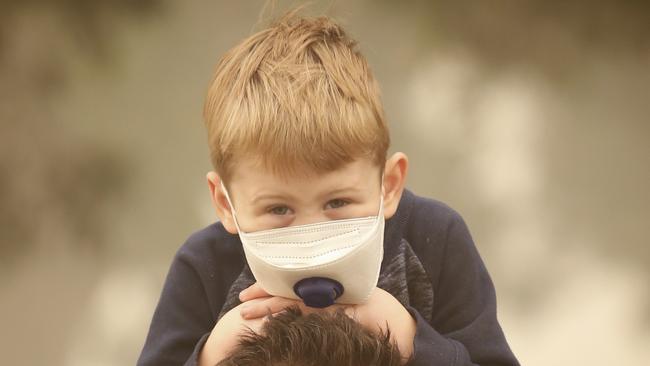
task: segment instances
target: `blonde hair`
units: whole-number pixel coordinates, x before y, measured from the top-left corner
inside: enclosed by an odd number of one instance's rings
[[[216,171],[224,181],[228,182],[238,158],[251,157],[276,174],[288,175],[309,172],[320,173],[334,170],[358,158],[369,158],[383,170],[389,143],[389,135],[380,98],[379,87],[355,41],[347,36],[343,29],[327,17],[307,18],[293,12],[288,13],[263,30],[249,37],[228,51],[218,63],[205,100],[204,119],[208,134],[211,161]]]

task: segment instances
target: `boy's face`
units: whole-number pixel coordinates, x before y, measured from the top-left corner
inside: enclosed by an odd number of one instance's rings
[[[251,159],[242,159],[234,169],[229,186],[229,193],[240,229],[244,232],[248,232],[334,220],[377,215],[382,191],[380,168],[367,159],[358,159],[332,172],[284,178],[277,176]],[[390,217],[396,208],[395,197],[398,202],[401,195],[406,168],[406,158],[402,154],[396,158],[397,153],[387,162],[384,175],[384,202],[386,218]],[[210,172],[207,177],[217,214],[228,231],[232,233],[237,233],[230,208],[216,173]]]

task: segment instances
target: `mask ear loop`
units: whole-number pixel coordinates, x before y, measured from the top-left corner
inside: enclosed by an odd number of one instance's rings
[[[379,217],[377,218],[380,219],[384,219],[383,214],[384,210],[383,209],[383,202],[384,204],[383,198],[385,193],[384,190],[384,183],[383,185],[384,178],[384,174],[382,171],[381,184],[380,201],[380,205],[377,216]],[[378,216],[383,216],[381,217]]]
[[[222,180],[220,180],[220,184],[222,189],[223,190],[230,207],[234,222],[238,232],[239,233],[241,234],[241,230],[238,223],[234,206],[230,198],[228,191],[224,185]]]

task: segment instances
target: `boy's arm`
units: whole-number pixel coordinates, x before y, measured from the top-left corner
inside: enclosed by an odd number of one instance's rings
[[[478,365],[507,366],[520,365],[511,351],[496,317],[496,297],[494,287],[486,268],[475,246],[465,222],[459,214],[453,212],[447,227],[447,238],[441,265],[434,288],[434,307],[431,325],[413,308],[408,309],[417,322],[417,328],[414,344],[414,358],[411,365]],[[431,271],[433,266],[424,259],[423,263]]]
[[[149,333],[137,364],[138,366],[196,365],[198,355],[204,344],[215,322],[209,307],[204,287],[193,260],[193,254],[184,246],[176,255],[172,263],[163,288],[162,293],[151,323]]]

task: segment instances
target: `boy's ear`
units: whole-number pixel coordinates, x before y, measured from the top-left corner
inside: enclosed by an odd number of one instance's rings
[[[222,223],[224,227],[230,234],[238,234],[234,221],[231,207],[221,185],[221,178],[213,171],[209,171],[206,176],[209,188],[213,206],[219,219]]]
[[[387,160],[385,165],[383,182],[384,192],[384,215],[386,219],[391,218],[395,213],[399,204],[405,185],[408,168],[408,158],[404,153],[396,152]]]

